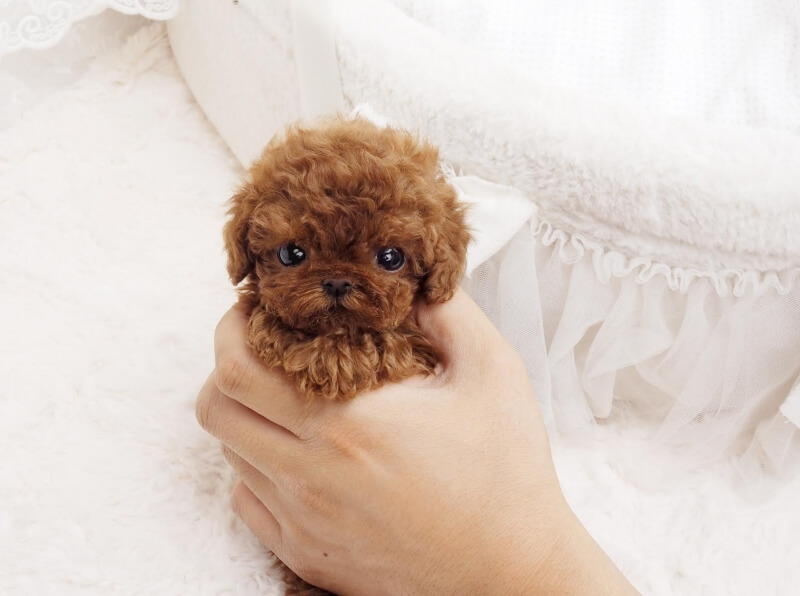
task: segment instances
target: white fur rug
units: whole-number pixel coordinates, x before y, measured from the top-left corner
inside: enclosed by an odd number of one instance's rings
[[[212,367],[212,335],[216,321],[235,297],[225,277],[220,231],[225,202],[242,171],[201,113],[177,72],[161,25],[149,25],[135,34],[121,50],[97,59],[86,77],[41,103],[0,137],[0,524],[0,594],[278,594],[268,569],[266,553],[229,511],[227,493],[231,478],[215,443],[195,425],[193,396]],[[729,461],[696,470],[680,454],[661,451],[644,441],[645,431],[630,423],[599,426],[591,436],[561,438],[554,447],[557,467],[568,498],[584,522],[641,591],[650,594],[796,594],[800,585],[800,478],[743,480]]]

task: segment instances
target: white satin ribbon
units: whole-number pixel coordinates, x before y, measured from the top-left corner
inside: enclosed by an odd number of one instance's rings
[[[528,200],[516,189],[489,182],[475,176],[457,176],[448,179],[458,192],[460,200],[469,206],[467,221],[472,233],[472,240],[468,249],[466,275],[470,276],[475,269],[502,249],[531,218],[535,210],[534,204]]]

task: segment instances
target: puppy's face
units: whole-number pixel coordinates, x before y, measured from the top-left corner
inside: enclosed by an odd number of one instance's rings
[[[376,212],[369,218],[356,207],[322,196],[311,202],[289,198],[263,202],[255,210],[247,240],[254,257],[254,266],[261,304],[277,315],[290,327],[312,331],[324,331],[345,326],[381,330],[395,327],[407,316],[421,281],[416,275],[412,261],[419,250],[419,242],[403,231],[416,217],[408,213]]]
[[[251,169],[250,179],[234,198],[225,232],[231,279],[237,284],[247,277],[251,299],[295,329],[324,334],[344,327],[380,331],[396,328],[409,314],[416,296],[431,302],[447,301],[455,291],[464,266],[468,237],[462,208],[457,203],[455,193],[439,174],[437,151],[403,131],[378,128],[364,120],[336,121],[318,129],[290,129],[284,138],[272,142]]]

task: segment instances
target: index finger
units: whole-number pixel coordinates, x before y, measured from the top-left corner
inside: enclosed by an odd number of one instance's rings
[[[238,304],[226,312],[216,327],[214,339],[215,351],[215,383],[220,391],[274,423],[299,436],[307,420],[313,406],[294,386],[282,372],[266,367],[253,351],[248,342],[248,315]]]

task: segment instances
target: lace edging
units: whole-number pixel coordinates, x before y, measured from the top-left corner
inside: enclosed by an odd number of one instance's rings
[[[111,8],[126,14],[138,14],[150,19],[163,20],[170,18],[177,13],[180,0],[59,0],[46,3],[31,3],[31,10],[14,24],[9,21],[0,21],[0,57],[25,48],[44,49],[51,47],[60,41],[74,23],[98,13],[107,8]]]
[[[694,282],[705,279],[711,283],[719,296],[724,297],[732,293],[736,297],[744,296],[750,288],[755,296],[760,296],[772,289],[780,295],[789,294],[800,276],[800,268],[792,268],[781,271],[760,271],[731,268],[718,271],[706,271],[693,268],[673,267],[646,257],[629,257],[621,252],[609,249],[577,233],[570,234],[553,226],[549,221],[539,221],[534,230],[534,235],[546,247],[557,245],[558,255],[565,264],[574,264],[583,258],[587,251],[591,253],[594,268],[600,280],[604,283],[608,283],[612,277],[620,278],[634,275],[637,283],[643,284],[657,276],[663,276],[671,290],[685,294]]]

